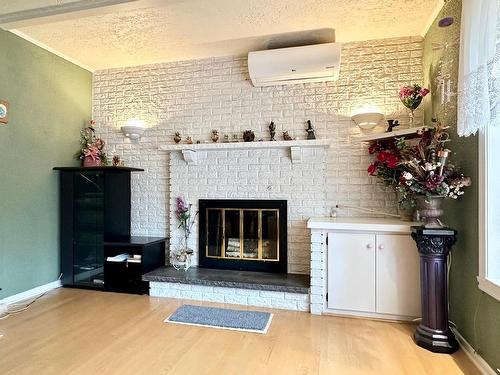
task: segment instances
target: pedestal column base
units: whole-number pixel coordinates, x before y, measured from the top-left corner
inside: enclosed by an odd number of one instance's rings
[[[414,334],[414,340],[417,345],[435,353],[444,353],[449,354],[453,353],[459,349],[459,345],[452,331],[448,329],[448,330],[444,332],[427,328],[419,324]]]

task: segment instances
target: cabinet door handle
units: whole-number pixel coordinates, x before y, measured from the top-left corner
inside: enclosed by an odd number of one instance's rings
[[[379,250],[383,250],[384,249],[384,245],[380,244],[378,247]]]
[[[372,244],[367,244],[366,247],[367,249],[371,249],[372,248]]]

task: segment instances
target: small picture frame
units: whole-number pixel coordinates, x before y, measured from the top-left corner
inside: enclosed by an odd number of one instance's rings
[[[8,122],[8,113],[9,103],[5,100],[1,100],[0,98],[0,123],[3,124],[7,124]]]

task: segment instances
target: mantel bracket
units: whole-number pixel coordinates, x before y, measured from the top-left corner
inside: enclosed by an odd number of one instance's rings
[[[292,163],[301,163],[302,161],[302,148],[298,146],[291,146],[290,149],[290,154]]]
[[[183,157],[187,164],[190,165],[196,165],[197,163],[197,152],[194,150],[187,149],[183,149],[182,152]]]

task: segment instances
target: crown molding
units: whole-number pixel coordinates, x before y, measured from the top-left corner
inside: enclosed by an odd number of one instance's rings
[[[445,3],[445,0],[438,0],[436,5],[433,11],[430,15],[426,22],[422,31],[420,34],[423,37],[425,37],[428,31],[438,16]]]
[[[105,7],[109,7],[124,4],[137,2],[140,0],[76,0],[71,2],[54,5],[50,5],[3,14],[0,14],[0,27],[6,30],[15,29],[40,23],[40,19],[49,18],[51,21],[60,19],[60,15],[67,17],[69,13],[75,13],[85,11],[96,11],[100,8]]]
[[[70,57],[47,45],[29,36],[18,30],[8,30],[12,33],[39,47],[61,58],[82,68],[92,73],[96,70],[95,69],[82,63],[79,61]]]

